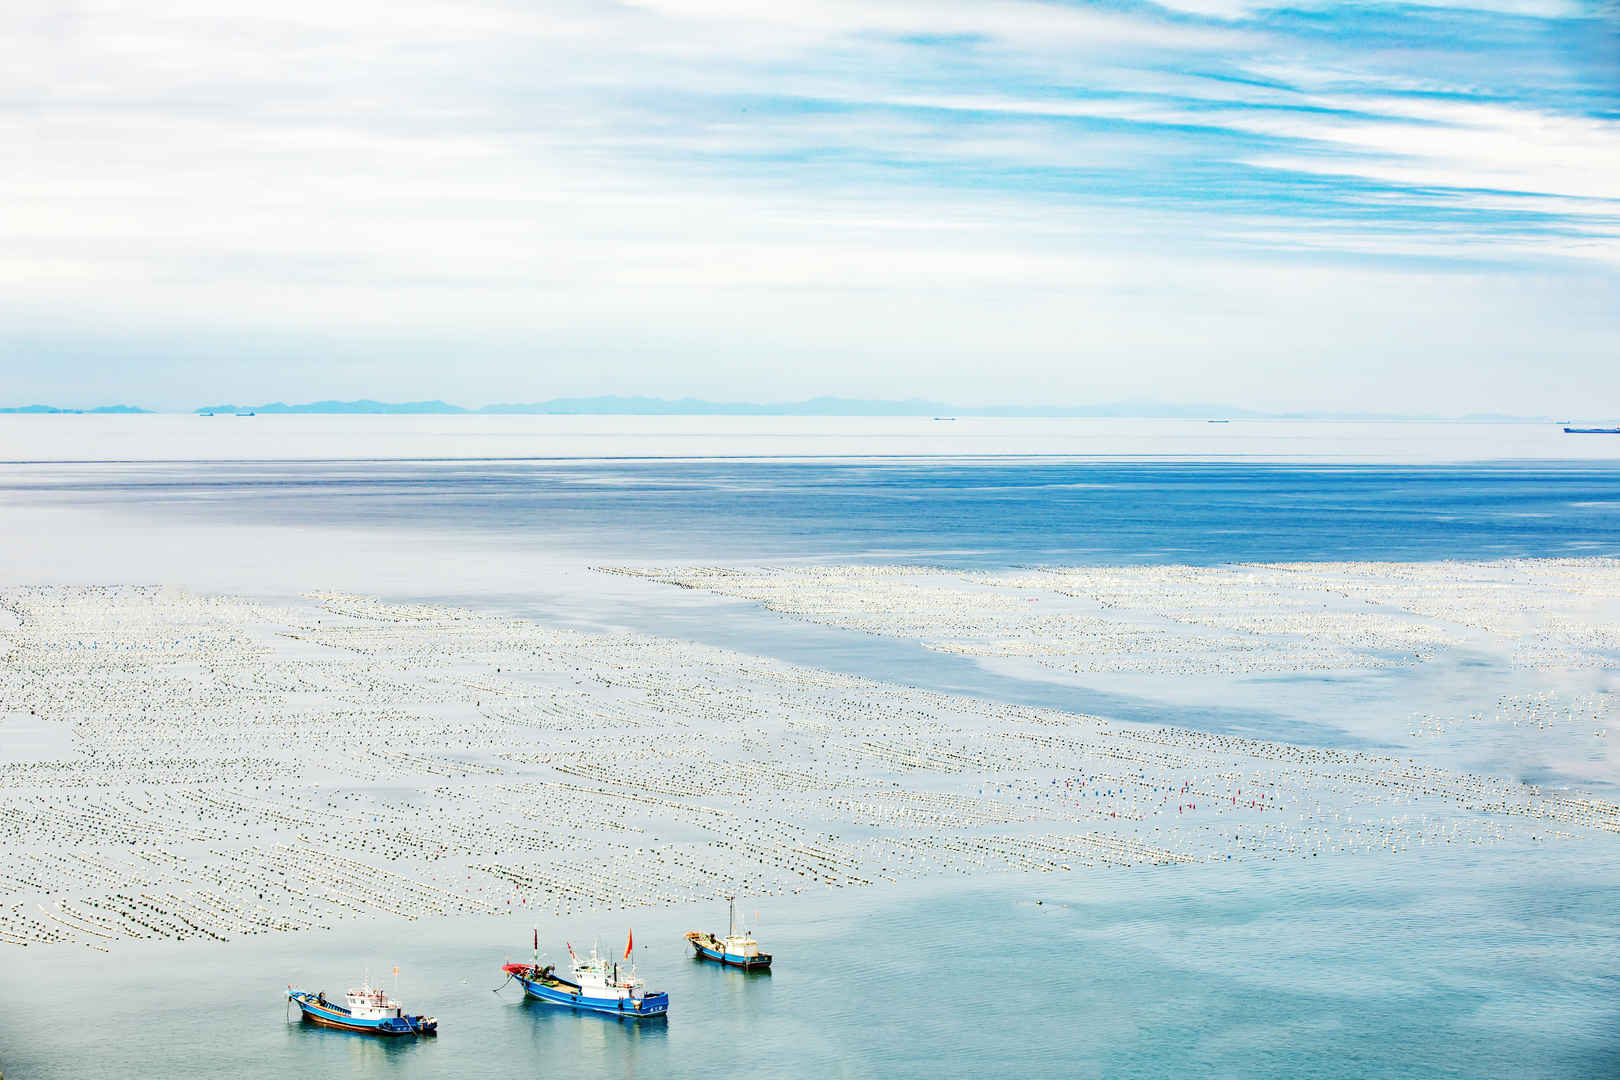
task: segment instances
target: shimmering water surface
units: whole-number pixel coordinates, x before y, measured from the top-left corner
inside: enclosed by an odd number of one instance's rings
[[[724,922],[724,910],[691,908],[614,914],[590,925],[543,923],[547,949],[554,957],[600,928],[621,946],[626,923],[635,930],[642,973],[673,997],[667,1020],[632,1023],[526,1003],[510,985],[497,995],[500,962],[527,955],[528,920],[489,918],[413,926],[347,925],[338,933],[241,940],[222,947],[128,947],[114,961],[95,954],[29,956],[0,970],[7,1007],[0,1042],[7,1077],[162,1076],[524,1077],[563,1070],[606,1076],[919,1077],[1602,1077],[1619,1071],[1620,930],[1611,916],[1620,874],[1614,862],[1539,849],[1479,854],[1465,850],[1392,860],[1362,857],[1267,866],[1162,868],[820,893],[759,902],[758,934],[779,959],[773,975],[744,974],[689,960],[680,931]],[[435,1012],[443,1028],[438,1038],[388,1041],[318,1029],[289,1018],[282,995],[287,980],[330,992],[397,963],[406,1004]],[[62,1018],[89,1011],[85,1024]]]
[[[1620,467],[1590,462],[1406,466],[1038,459],[802,461],[512,461],[104,463],[0,466],[0,497],[34,506],[138,510],[173,521],[446,533],[511,550],[621,559],[821,560],[908,560],[955,566],[1088,563],[1215,563],[1252,560],[1417,559],[1610,554],[1620,553]]]

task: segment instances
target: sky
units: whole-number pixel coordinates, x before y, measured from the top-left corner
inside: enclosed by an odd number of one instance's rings
[[[11,0],[0,14],[0,405],[132,403],[154,408],[358,397],[484,404],[603,393],[766,401],[830,394],[991,404],[1212,401],[1253,408],[1620,416],[1620,3],[1548,0],[1371,3],[1111,0],[1103,3],[670,0],[533,3],[423,0],[94,2]]]

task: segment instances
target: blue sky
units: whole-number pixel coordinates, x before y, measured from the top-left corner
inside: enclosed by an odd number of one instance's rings
[[[735,3],[728,0],[651,0],[645,3],[308,2],[24,3],[0,15],[0,395],[6,403],[194,405],[200,402],[362,396],[483,403],[603,392],[768,400],[827,393],[997,403],[1151,398],[1281,408],[1620,413],[1620,17],[1615,6],[1535,0],[1419,4],[1109,3]]]

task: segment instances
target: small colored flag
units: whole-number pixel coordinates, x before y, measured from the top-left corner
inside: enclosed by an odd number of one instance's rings
[[[534,950],[537,951],[538,949],[538,931],[536,927],[534,930]]]
[[[397,965],[393,967],[393,975],[397,977],[399,974],[399,969]]]
[[[625,959],[628,960],[630,956],[633,945],[633,930],[627,934],[627,946],[625,952]]]
[[[571,947],[570,943],[565,942],[565,947],[569,953],[571,957],[577,961],[577,957]]]

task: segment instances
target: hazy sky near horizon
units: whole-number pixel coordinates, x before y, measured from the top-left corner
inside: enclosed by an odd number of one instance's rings
[[[133,403],[153,407],[362,396],[481,403],[615,392],[770,401],[825,393],[986,403],[1085,403],[1127,398],[1398,412],[1620,414],[1620,16],[1614,0],[1458,0],[1357,4],[1249,0],[743,3],[730,0],[523,3],[434,0],[129,3],[15,0],[0,15],[0,405]]]

